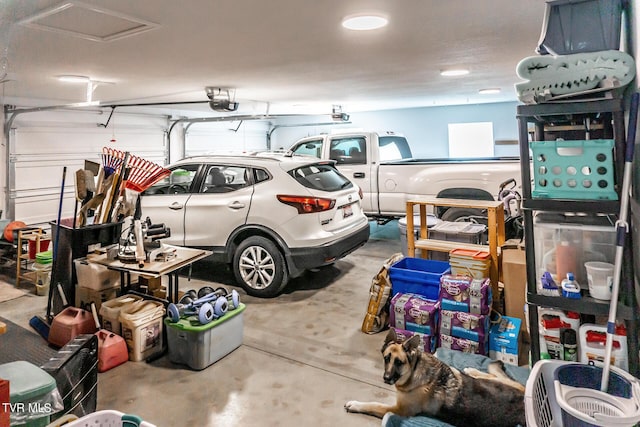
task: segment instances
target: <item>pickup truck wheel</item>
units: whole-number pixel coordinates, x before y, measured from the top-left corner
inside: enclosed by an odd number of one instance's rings
[[[272,241],[260,236],[255,236],[246,239],[240,243],[234,255],[232,265],[236,280],[246,291],[249,295],[266,298],[276,297],[288,282],[288,275],[283,255]]]

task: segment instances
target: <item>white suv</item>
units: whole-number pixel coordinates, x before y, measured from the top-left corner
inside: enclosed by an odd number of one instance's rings
[[[332,161],[321,161],[312,157],[268,154],[241,156],[206,156],[187,158],[167,167],[172,171],[171,175],[148,189],[141,198],[142,217],[149,217],[155,223],[163,223],[171,229],[171,237],[162,240],[167,243],[212,250],[216,260],[230,264],[236,279],[251,296],[272,297],[278,295],[291,277],[298,276],[305,270],[333,263],[366,243],[369,236],[368,220],[361,208],[361,190],[336,170]]]

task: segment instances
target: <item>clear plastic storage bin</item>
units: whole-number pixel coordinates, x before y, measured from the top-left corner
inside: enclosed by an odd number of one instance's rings
[[[588,279],[585,262],[596,261],[613,263],[615,259],[615,232],[614,223],[608,216],[586,216],[543,213],[537,215],[534,219],[535,253],[537,284],[539,293],[542,289],[541,278],[545,272],[549,272],[559,287],[567,272],[572,272],[583,290],[588,288]]]

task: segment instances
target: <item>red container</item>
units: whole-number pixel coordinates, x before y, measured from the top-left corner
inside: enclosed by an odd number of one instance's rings
[[[128,349],[125,340],[120,336],[110,331],[103,329],[101,329],[94,334],[98,337],[98,372],[104,372],[128,361]]]
[[[36,253],[43,252],[47,251],[49,246],[50,239],[39,237],[39,249],[38,246],[38,239],[35,237],[30,237],[28,243],[28,253],[29,259],[35,259]]]
[[[89,311],[74,307],[67,307],[57,315],[54,318],[51,325],[48,338],[48,342],[53,345],[58,347],[62,347],[78,335],[83,334],[94,334],[97,329],[93,315]]]

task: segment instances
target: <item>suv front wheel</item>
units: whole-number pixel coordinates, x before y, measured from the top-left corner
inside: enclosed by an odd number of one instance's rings
[[[266,298],[275,297],[287,285],[288,277],[284,257],[274,243],[268,239],[258,236],[254,236],[246,239],[240,243],[234,255],[232,264],[236,281],[246,290],[249,295]]]

